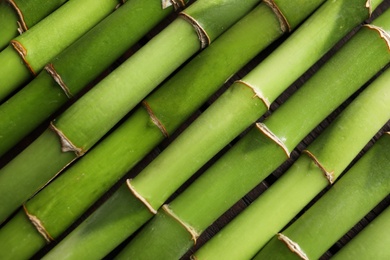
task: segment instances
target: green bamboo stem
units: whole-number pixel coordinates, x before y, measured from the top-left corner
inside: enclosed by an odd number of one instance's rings
[[[322,190],[329,184],[321,168],[313,164],[314,160],[304,153],[282,177],[268,189],[244,211],[195,253],[195,259],[211,259],[218,256],[224,259],[238,259],[251,258],[306,205]],[[350,104],[342,113],[306,150],[315,156],[324,169],[333,174],[333,181],[339,176],[365,145],[386,122],[390,117],[390,95],[383,95],[389,91],[390,70],[383,74]]]
[[[366,227],[355,237],[338,251],[333,257],[334,260],[341,259],[367,259],[365,260],[374,259],[388,259],[390,256],[389,248],[388,246],[390,243],[390,235],[388,231],[390,228],[390,207],[388,207],[378,216]]]
[[[118,0],[111,0],[99,1],[98,5],[94,0],[80,1],[71,0],[67,2],[38,24],[21,35],[13,39],[10,45],[0,53],[0,62],[2,65],[0,71],[0,101],[3,100],[15,90],[43,68],[47,62],[95,25],[106,16],[112,12],[118,4]]]
[[[186,20],[179,17],[141,49],[81,98],[52,123],[50,128],[25,150],[0,170],[0,196],[2,205],[0,219],[4,220],[8,215],[25,201],[38,189],[56,175],[59,171],[73,160],[82,155],[95,143],[149,92],[180,65],[200,48],[199,39],[194,27]],[[220,34],[254,7],[258,0],[247,1],[243,2],[236,0],[214,0],[217,2],[209,1],[198,1],[186,9],[185,13],[200,23],[208,34],[211,42]],[[61,144],[59,139],[62,135],[71,142],[70,146]],[[216,19],[208,26],[208,16],[212,16]],[[25,189],[18,191],[14,188],[23,185]],[[57,134],[57,140],[53,141],[53,135]],[[46,149],[55,150],[49,154]],[[218,15],[212,14],[218,9]],[[203,14],[197,10],[204,10]],[[129,83],[136,82],[129,87]],[[31,167],[31,170],[24,170]]]
[[[221,159],[171,203],[164,207],[184,223],[188,224],[188,229],[194,232],[192,240],[187,236],[170,240],[169,234],[158,232],[158,236],[151,237],[147,235],[151,228],[157,234],[156,226],[161,220],[158,214],[128,246],[123,253],[123,258],[135,256],[139,259],[157,256],[162,257],[165,253],[173,254],[164,250],[166,244],[175,245],[177,258],[184,249],[189,249],[199,235],[232,205],[281,164],[286,158],[286,151],[255,127],[246,137],[242,139]],[[334,56],[302,87],[282,106],[263,122],[262,126],[266,126],[275,133],[283,132],[283,139],[288,151],[292,150],[293,141],[297,141],[296,136],[303,138],[331,112],[389,62],[390,58],[387,44],[376,31],[367,28],[363,29]],[[165,194],[166,190],[143,192],[149,188],[137,189],[135,180],[141,176],[160,158],[170,149],[178,149],[176,141],[183,139],[191,141],[188,130],[195,126],[202,129],[197,123],[201,121],[205,125],[203,119],[212,108],[225,101],[223,95],[207,110],[158,157],[150,164],[131,182],[137,192],[141,194],[154,208]],[[166,174],[162,166],[157,172]],[[157,183],[148,183],[157,190]],[[155,197],[158,191],[159,198],[148,196],[152,192]],[[143,247],[148,240],[148,251]],[[376,67],[371,72],[367,72],[371,66]],[[210,117],[206,124],[210,125],[212,121]],[[167,182],[160,182],[164,188]],[[184,229],[178,223],[177,229]],[[183,170],[175,172],[183,175]],[[148,171],[149,182],[152,176]],[[198,143],[201,138],[197,136],[196,140]],[[160,181],[160,177],[156,175],[156,180]],[[289,133],[283,129],[290,129]],[[180,178],[177,174],[174,179]],[[163,163],[169,164],[169,160]]]
[[[162,10],[160,0],[133,0],[126,3],[54,58],[36,78],[0,106],[0,134],[1,138],[0,157],[17,143],[63,105],[70,98],[77,94],[106,68],[166,16],[173,11],[173,7]],[[63,87],[66,91],[61,88],[55,79],[61,78]]]
[[[127,122],[112,134],[60,177],[24,205],[29,213],[40,219],[51,236],[55,238],[60,234],[109,187],[150,150],[159,141],[163,139],[160,129],[149,123],[150,117],[144,106],[138,109]],[[204,51],[196,57],[178,73],[149,97],[145,101],[165,127],[166,132],[170,134],[210,96],[232,74],[247,62],[264,47],[283,33],[274,12],[266,4],[261,4],[226,32]],[[119,226],[119,232],[110,240],[111,248],[115,246],[143,223],[135,223],[133,219],[125,218],[129,224],[126,230]],[[310,5],[301,6],[301,20],[316,7],[311,0]],[[93,234],[94,241],[99,237],[99,248],[108,247],[108,241],[101,239],[108,236],[105,231],[103,236],[97,236],[97,232]],[[28,239],[24,239],[25,243],[10,246],[14,248],[19,246],[26,250],[30,243]],[[35,239],[44,240],[35,232],[27,236]],[[12,222],[15,226],[31,225],[28,220],[23,223]],[[143,210],[147,213],[144,222],[152,216],[144,207]],[[69,198],[69,194],[78,194],[75,200]],[[82,239],[85,248],[86,242],[85,235]],[[210,74],[210,67],[215,72]],[[86,247],[92,247],[90,242]],[[287,17],[290,12],[286,11]]]
[[[388,177],[388,170],[390,166],[390,162],[388,154],[390,151],[390,134],[385,134],[341,179],[319,200],[289,227],[278,234],[279,240],[275,237],[263,248],[259,252],[254,259],[270,259],[268,257],[286,259],[297,259],[297,254],[289,250],[286,244],[282,241],[282,236],[285,236],[298,246],[303,259],[317,259],[344,234],[351,228],[375,206],[390,193],[390,180]]]
[[[9,44],[10,40],[18,35],[18,17],[17,15],[9,4],[5,0],[1,0],[0,3],[0,25],[1,23],[0,32],[0,51],[2,50]]]

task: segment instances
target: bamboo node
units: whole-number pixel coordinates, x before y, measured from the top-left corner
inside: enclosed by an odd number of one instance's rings
[[[81,148],[76,147],[62,131],[56,127],[55,126],[53,122],[50,122],[50,129],[56,133],[60,139],[61,145],[61,151],[64,152],[74,152],[78,158],[79,157],[81,156],[87,151],[85,151]]]
[[[176,11],[182,9],[186,6],[186,3],[182,0],[162,0],[162,9],[165,9],[171,6],[173,6],[174,10]]]
[[[8,1],[15,10],[17,14],[19,17],[20,21],[17,21],[19,28],[18,27],[18,32],[21,34],[29,29],[25,21],[24,16],[22,12],[15,2],[13,1],[15,0],[8,0]]]
[[[305,260],[309,260],[309,258],[307,256],[297,243],[293,241],[289,238],[281,233],[278,233],[278,239],[285,243],[290,250],[294,253],[298,255],[300,258]]]
[[[134,196],[142,202],[148,209],[153,215],[157,214],[157,210],[155,210],[149,202],[139,193],[135,190],[135,188],[131,183],[131,179],[127,179],[126,182],[127,186]]]
[[[242,84],[250,88],[254,93],[255,94],[254,97],[258,97],[264,104],[267,108],[269,111],[270,105],[271,105],[269,101],[263,94],[260,90],[248,83],[242,80],[238,80],[234,83]]]
[[[370,29],[377,31],[382,39],[385,41],[389,51],[390,51],[390,36],[385,30],[380,27],[370,24],[363,25]]]
[[[162,207],[165,212],[174,219],[181,225],[189,232],[191,236],[193,241],[194,241],[194,245],[196,245],[197,239],[199,237],[199,233],[192,227],[188,224],[186,223],[182,220],[172,211],[167,204],[166,204],[162,206]]]
[[[11,40],[11,42],[10,42],[12,46],[22,59],[26,66],[33,75],[35,76],[36,74],[35,72],[29,63],[26,58],[27,54],[27,49],[19,42],[15,40]]]
[[[334,176],[334,172],[333,171],[331,172],[327,171],[323,165],[321,163],[316,157],[316,156],[309,151],[307,150],[302,151],[307,154],[314,162],[320,169],[324,174],[328,181],[331,185],[333,184],[335,180]]]
[[[43,237],[48,244],[52,242],[54,240],[45,228],[40,220],[35,216],[29,213],[25,205],[23,205],[23,208],[26,215],[37,230]]]
[[[275,0],[264,0],[263,2],[269,6],[275,14],[279,21],[281,30],[284,32],[289,32],[291,31],[291,27],[287,19],[284,15],[280,9],[274,1]]]
[[[65,94],[69,99],[73,97],[72,92],[71,94],[70,90],[64,82],[61,77],[55,69],[53,64],[51,63],[50,63],[45,66],[45,70],[50,74],[55,81],[61,88],[64,92]]]
[[[262,123],[256,123],[256,127],[265,135],[273,141],[282,148],[287,156],[287,158],[290,158],[290,152],[287,147],[282,140],[281,140],[273,133],[272,133],[270,129],[268,129],[266,125]]]
[[[187,14],[183,12],[180,13],[180,14],[182,18],[191,24],[194,28],[197,34],[201,44],[201,49],[203,49],[207,47],[210,43],[211,41],[206,31],[205,30],[194,18]]]
[[[154,113],[153,111],[147,102],[145,100],[141,102],[143,103],[142,104],[147,111],[152,121],[159,129],[166,138],[170,137],[169,136],[169,134],[165,127],[157,117]]]

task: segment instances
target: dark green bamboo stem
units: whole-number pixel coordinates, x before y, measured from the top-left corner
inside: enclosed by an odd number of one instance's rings
[[[237,70],[271,41],[283,33],[278,20],[272,10],[266,4],[261,4],[225,33],[200,54],[195,57],[192,61],[145,101],[145,105],[137,110],[129,120],[72,167],[63,175],[48,186],[25,205],[29,213],[40,219],[52,237],[56,237],[60,234],[111,185],[140,159],[159,141],[163,140],[163,135],[158,127],[150,122],[150,116],[145,109],[147,105],[164,126],[166,133],[170,134],[221,85]],[[124,229],[120,227],[115,239],[110,239],[111,243],[118,243],[131,233],[141,224],[127,219],[128,223],[133,223],[133,228]],[[301,8],[300,14],[302,18],[315,7],[309,5]],[[31,243],[25,238],[26,243],[20,243],[11,247],[21,246],[25,251]],[[29,234],[30,239],[44,240],[35,231],[36,236]],[[13,222],[16,226],[31,225],[28,220],[24,223]],[[68,194],[78,194],[75,200],[69,198]],[[145,221],[150,218],[151,214],[146,214]],[[93,236],[94,240],[98,237],[96,232]],[[87,237],[83,236],[84,246]],[[146,212],[148,212],[145,208],[141,208]],[[106,240],[103,245],[107,246]]]
[[[384,211],[371,222],[355,237],[343,247],[333,257],[334,260],[341,259],[347,260],[352,259],[388,259],[390,256],[389,248],[388,246],[390,243],[390,235],[388,231],[390,230],[390,207],[388,206]]]
[[[0,3],[0,25],[1,23],[0,32],[0,51],[1,51],[9,44],[10,40],[18,35],[18,17],[17,15],[9,4],[5,0],[1,0]]]
[[[144,35],[172,11],[173,7],[162,10],[160,0],[133,0],[126,3],[120,8],[101,22],[69,47],[57,56],[46,66],[47,70],[42,71],[34,80],[0,106],[0,133],[1,139],[0,156],[15,145],[26,135],[39,125],[66,102],[70,98],[79,93],[82,89]],[[61,88],[55,79],[61,79]]]
[[[390,142],[390,134],[385,134],[332,188],[297,220],[286,229],[279,233],[278,238],[274,237],[256,256],[254,259],[269,259],[269,257],[283,259],[297,259],[297,254],[301,254],[301,257],[305,259],[317,259],[335,242],[351,228],[375,206],[390,193],[390,180],[388,177],[388,170],[390,166],[389,154]],[[295,243],[300,248],[296,252],[290,251],[287,245],[287,239]]]
[[[13,39],[10,45],[0,53],[0,62],[3,66],[0,67],[0,100],[3,100],[20,86],[33,76],[39,73],[49,60],[59,53],[90,29],[106,16],[112,12],[118,4],[118,0],[106,0],[97,2],[92,0],[82,1],[77,1],[73,0],[67,2],[49,16],[36,25],[21,35]]]
[[[282,106],[264,121],[264,125],[273,131],[285,145],[287,149],[282,149],[279,145],[255,128],[221,159],[171,203],[167,207],[196,234],[192,240],[211,224],[231,206],[254,187],[258,183],[281,164],[286,158],[286,150],[288,154],[297,144],[297,136],[302,139],[331,112],[390,61],[390,57],[387,44],[377,32],[364,27],[361,32],[349,42],[333,57],[302,87]],[[180,252],[193,243],[187,237],[177,238],[169,242],[167,241],[169,234],[161,233],[153,237],[147,235],[149,229],[154,229],[156,224],[150,224],[131,242],[123,254],[123,258],[138,256],[139,259],[173,253],[166,251],[159,243],[170,243],[178,249],[176,257],[180,257]],[[136,179],[152,166],[160,158],[170,149],[180,149],[176,145],[178,140],[201,140],[200,135],[190,137],[188,130],[196,126],[198,131],[205,125],[209,126],[213,118],[221,118],[215,114],[211,118],[211,108],[215,107],[226,101],[223,95],[184,132],[156,159],[139,175],[133,180],[133,185],[154,208],[165,195],[164,190],[151,190],[150,187],[157,189],[157,184],[151,185],[152,174],[148,175],[149,187],[142,186],[142,190],[138,189]],[[149,246],[147,251],[143,246],[146,240],[148,245],[155,244],[155,249]],[[183,174],[183,168],[175,172]],[[157,172],[162,173],[164,168],[159,168]],[[206,125],[204,118],[210,116]],[[161,222],[158,217],[153,223]],[[169,165],[168,157],[164,164]],[[167,182],[160,182],[164,187]],[[233,161],[240,162],[232,165]],[[158,175],[156,180],[161,181]],[[184,227],[178,225],[179,229]]]
[[[193,25],[179,17],[147,44],[74,104],[52,123],[51,128],[37,139],[45,143],[34,142],[0,171],[1,186],[0,193],[6,195],[0,196],[4,201],[4,207],[0,210],[2,220],[25,201],[38,189],[52,178],[64,167],[74,159],[83,154],[146,95],[181,64],[198,50],[200,46],[198,36],[195,32]],[[185,10],[186,14],[202,24],[211,41],[253,8],[258,0],[246,1],[245,4],[237,0],[224,0],[215,7],[215,2],[207,1],[198,1]],[[53,142],[52,137],[54,135],[53,128],[60,137],[67,136],[60,141],[67,139],[72,142],[62,146],[59,140]],[[208,16],[216,16],[213,25],[208,27]],[[32,171],[19,171],[21,161],[26,169],[31,165]],[[12,188],[20,185],[25,185],[25,189],[17,192]],[[46,153],[47,146],[56,151],[55,153]],[[204,10],[203,14],[198,12],[199,9]],[[24,184],[18,182],[24,178]],[[217,16],[212,12],[218,10]],[[12,176],[17,175],[18,181]],[[33,181],[30,176],[34,176]]]

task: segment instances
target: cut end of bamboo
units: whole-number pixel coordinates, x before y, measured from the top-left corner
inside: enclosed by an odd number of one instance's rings
[[[334,173],[333,171],[329,171],[325,169],[325,167],[321,163],[316,157],[314,154],[307,150],[302,151],[307,154],[313,161],[318,168],[323,172],[325,177],[327,178],[328,182],[332,185],[334,183],[335,179]]]
[[[29,63],[26,58],[27,54],[27,49],[19,42],[15,40],[11,40],[11,42],[10,42],[12,46],[22,59],[24,63],[31,73],[35,76],[36,74],[35,72]]]
[[[384,30],[380,27],[371,24],[367,24],[363,26],[365,26],[370,29],[377,31],[382,39],[384,40],[387,46],[389,51],[390,51],[390,35]]]
[[[291,27],[289,23],[284,15],[280,9],[274,1],[275,0],[264,0],[263,2],[272,9],[279,21],[281,30],[284,32],[289,32],[291,31]]]
[[[207,47],[211,42],[210,38],[204,28],[192,17],[184,12],[181,12],[180,14],[182,18],[191,24],[194,28],[197,34],[201,44],[201,49],[203,49]]]
[[[167,204],[166,204],[162,206],[163,210],[170,216],[186,229],[189,233],[190,234],[193,241],[194,245],[196,245],[197,239],[199,236],[200,235],[193,227],[186,223],[182,220],[171,210]]]
[[[241,84],[245,86],[250,88],[254,93],[254,94],[253,98],[257,97],[258,98],[262,101],[269,111],[270,105],[271,105],[268,99],[264,96],[262,92],[255,87],[248,83],[242,80],[238,80],[234,82],[237,84]]]
[[[288,159],[289,157],[290,159],[290,152],[287,147],[282,140],[281,140],[269,129],[268,129],[266,125],[262,123],[256,123],[256,125],[257,129],[274,142],[283,149]]]
[[[278,234],[278,239],[285,243],[290,250],[291,251],[297,255],[302,259],[306,260],[310,260],[309,259],[307,256],[297,243],[293,241],[289,238],[281,233]]]
[[[45,66],[45,69],[54,80],[61,88],[64,92],[65,94],[69,99],[73,96],[69,89],[64,82],[61,77],[57,72],[54,67],[52,63],[49,63],[49,64]]]
[[[155,124],[157,126],[164,136],[164,137],[168,138],[169,136],[169,134],[165,127],[162,123],[157,117],[154,113],[153,111],[147,102],[145,100],[141,102],[144,108],[145,108],[149,115],[154,125]]]
[[[79,157],[82,156],[86,151],[74,145],[69,139],[62,131],[55,127],[54,123],[52,122],[50,122],[50,129],[60,138],[61,146],[61,151],[64,152],[74,152],[78,158]]]
[[[25,205],[23,205],[23,208],[26,215],[37,230],[42,236],[48,244],[55,240],[52,237],[45,228],[42,222],[35,216],[29,213]]]
[[[182,0],[162,0],[162,9],[165,9],[171,6],[173,6],[173,7],[175,11],[185,8],[186,5],[184,1]]]
[[[23,13],[14,1],[15,0],[8,0],[8,1],[14,9],[17,14],[19,18],[18,25],[18,31],[21,35],[24,32],[28,30],[27,24],[26,24]]]
[[[153,208],[151,204],[149,203],[147,199],[143,197],[140,193],[137,192],[135,188],[131,183],[131,179],[127,179],[126,182],[128,188],[135,197],[145,205],[152,214],[157,214],[157,210]]]

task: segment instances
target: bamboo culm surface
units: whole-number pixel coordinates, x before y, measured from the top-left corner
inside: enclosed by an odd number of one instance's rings
[[[0,103],[13,92],[24,84],[35,75],[37,75],[50,60],[80,37],[105,17],[114,11],[120,0],[105,0],[97,2],[92,0],[80,1],[71,0],[67,2],[29,30],[12,40],[9,46],[0,52],[0,62],[3,66],[0,67]]]
[[[279,21],[271,8],[262,3],[230,29],[184,67],[172,78],[144,101],[144,106],[140,107],[126,123],[113,133],[61,176],[48,186],[25,205],[26,210],[41,221],[50,235],[55,238],[62,232],[101,195],[122,176],[155,145],[165,137],[156,124],[149,124],[150,118],[146,106],[151,109],[164,127],[167,134],[171,135],[177,127],[203,103],[217,88],[268,44],[283,33]],[[19,235],[14,232],[13,236],[29,236],[25,241],[9,247],[14,248],[20,247],[28,253],[30,246],[35,244],[33,240],[44,241],[40,235],[33,231],[36,236],[24,232]],[[295,19],[296,23],[289,26],[294,26],[299,22],[316,7],[312,0],[310,5],[302,6],[300,14],[301,20]],[[121,229],[123,234],[109,241],[114,246],[122,240],[118,239],[130,235],[132,228]],[[24,223],[11,222],[16,226],[31,225],[28,220]],[[68,193],[78,194],[76,201],[69,198]],[[287,18],[290,13],[286,9]],[[107,241],[104,246],[109,247]],[[215,71],[210,75],[210,70]],[[22,218],[18,220],[27,220]]]
[[[223,157],[172,202],[163,209],[131,242],[123,254],[123,258],[133,257],[144,258],[166,255],[176,258],[189,249],[200,234],[231,206],[286,160],[286,151],[291,151],[314,127],[388,63],[390,59],[388,46],[377,31],[365,27],[317,72],[311,79],[260,125],[252,130],[243,138]],[[283,141],[282,146],[263,134],[266,127],[276,138]],[[186,131],[196,124],[207,113],[207,109]],[[192,234],[186,231],[178,222],[186,223],[187,230],[191,230]],[[149,203],[157,201],[151,196],[145,197]],[[378,23],[384,22],[385,29],[388,24],[384,18],[378,19]],[[164,229],[177,230],[181,237],[173,231],[164,233]],[[223,100],[221,96],[209,109],[216,105]],[[148,251],[143,247],[148,240]],[[174,215],[179,221],[171,219],[170,215]],[[372,69],[369,73],[367,69],[370,65]],[[176,140],[167,149],[175,145]],[[237,165],[230,163],[237,160]],[[311,118],[309,123],[305,118]],[[154,195],[159,191],[154,190]]]
[[[257,0],[243,2],[235,0],[216,0],[217,6],[214,2],[201,0],[193,4],[183,12],[181,16],[174,21],[115,70],[112,72],[50,124],[49,128],[21,153],[0,170],[0,194],[2,207],[0,211],[0,217],[2,221],[67,165],[90,149],[94,144],[154,88],[186,60],[202,47],[200,40],[193,25],[185,17],[190,17],[201,24],[207,35],[210,42],[217,38],[221,33],[247,13],[257,4]],[[13,187],[24,187],[17,192]],[[157,60],[164,62],[164,66],[155,61]],[[145,73],[149,76],[144,77]]]
[[[36,78],[0,106],[0,115],[2,119],[0,123],[0,134],[2,142],[0,149],[0,156],[16,145],[19,141],[47,119],[71,98],[75,96],[87,86],[93,80],[123,54],[143,36],[164,18],[173,11],[173,7],[162,9],[160,1],[156,0],[131,0],[126,3],[49,62]]]

